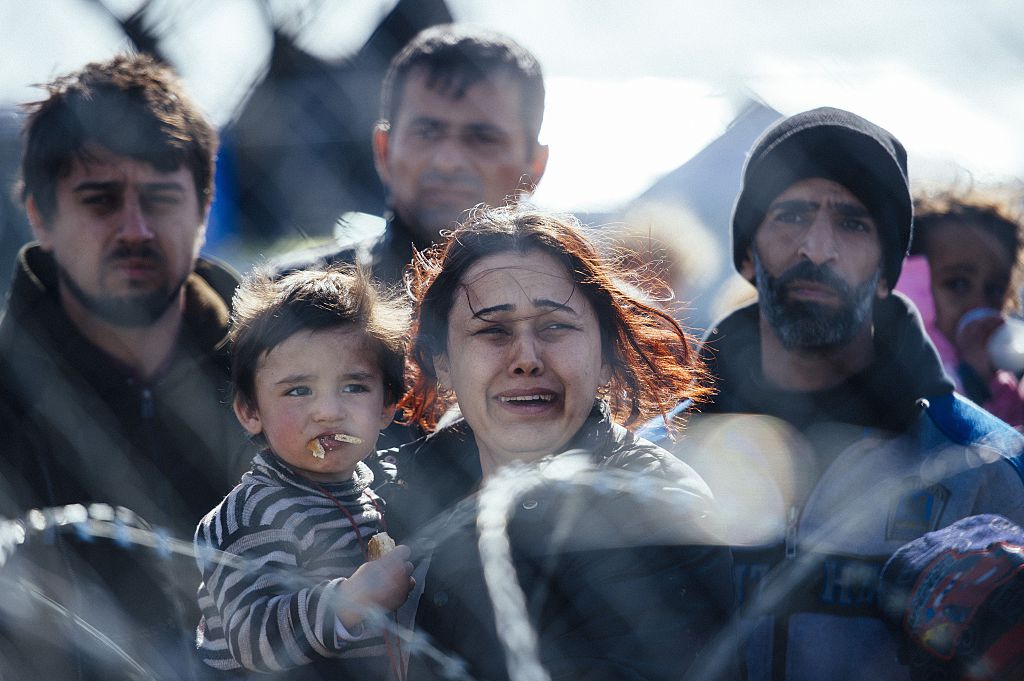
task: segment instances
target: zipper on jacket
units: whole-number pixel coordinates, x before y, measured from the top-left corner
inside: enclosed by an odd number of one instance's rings
[[[797,506],[790,506],[787,513],[787,521],[785,535],[785,555],[786,559],[792,559],[796,557],[797,547],[797,529],[799,513]]]
[[[774,615],[772,643],[771,647],[770,678],[776,681],[787,679],[787,667],[789,624],[790,617],[787,612]],[[787,511],[784,548],[786,561],[796,559],[797,547],[797,531],[800,508],[792,504]]]
[[[152,390],[148,387],[144,387],[141,392],[141,405],[140,412],[142,418],[147,419],[153,418],[155,414],[155,407]]]

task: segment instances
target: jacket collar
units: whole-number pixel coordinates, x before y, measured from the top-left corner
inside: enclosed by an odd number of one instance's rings
[[[367,490],[374,481],[374,477],[369,467],[362,463],[358,463],[352,477],[346,481],[316,483],[304,477],[284,461],[270,449],[264,449],[253,458],[251,474],[265,477],[281,484],[303,490],[306,494],[322,496],[324,490],[336,498],[357,497]]]
[[[407,224],[398,216],[392,213],[387,222],[386,229],[386,238],[395,244],[407,244],[411,253],[413,246],[418,250],[424,250],[428,248],[432,245],[430,241],[425,242],[416,236]]]
[[[944,373],[936,351],[927,337],[916,309],[900,294],[894,293],[876,303],[873,316],[874,327],[875,359],[870,366],[831,389],[806,392],[784,390],[771,383],[762,373],[760,356],[759,309],[756,303],[732,313],[713,328],[703,344],[701,353],[709,367],[717,393],[703,411],[714,412],[761,413],[779,417],[800,428],[816,422],[837,422],[876,427],[891,431],[902,431],[920,414],[919,399],[949,394],[954,388]]]
[[[17,344],[17,339],[27,333],[43,344],[42,352],[64,355],[75,365],[94,374],[99,386],[107,381],[102,377],[110,374],[111,367],[120,375],[115,362],[85,338],[64,312],[59,300],[57,266],[55,260],[37,244],[31,242],[19,252],[8,305],[2,322]],[[237,276],[224,265],[201,257],[185,283],[185,311],[178,352],[205,355],[223,353],[226,347],[230,318],[230,300],[237,282]]]
[[[398,469],[399,476],[407,480],[417,478],[416,484],[424,484],[438,491],[437,499],[461,499],[472,493],[482,480],[479,452],[472,429],[463,418],[401,448],[400,456],[403,462]],[[579,450],[587,451],[598,461],[604,459],[614,450],[626,431],[614,423],[604,402],[597,400],[584,423],[562,451]]]

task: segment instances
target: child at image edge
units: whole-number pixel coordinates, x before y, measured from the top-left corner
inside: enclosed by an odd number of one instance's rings
[[[1019,318],[1021,278],[1024,274],[1024,225],[1012,199],[993,189],[972,188],[964,189],[952,188],[935,194],[922,194],[915,201],[914,233],[910,253],[896,288],[910,297],[921,313],[925,326],[949,376],[954,380],[957,390],[1014,427],[1024,430],[1024,385],[1019,372],[997,367],[989,355],[987,344],[992,334],[1012,316]]]
[[[297,271],[275,281],[254,271],[235,292],[232,321],[234,410],[245,429],[264,447],[238,485],[200,522],[195,535],[196,556],[203,580],[198,592],[202,613],[197,640],[200,656],[208,666],[228,672],[224,678],[248,678],[248,671],[263,672],[257,678],[320,679],[399,677],[400,651],[390,649],[392,641],[362,623],[366,607],[393,611],[405,601],[413,584],[408,547],[401,546],[371,563],[366,558],[369,537],[385,529],[380,499],[370,490],[374,475],[362,460],[374,451],[379,431],[390,423],[402,390],[403,340],[409,325],[409,308],[379,292],[365,274],[347,266],[321,271]],[[210,548],[239,556],[241,561],[222,559]]]

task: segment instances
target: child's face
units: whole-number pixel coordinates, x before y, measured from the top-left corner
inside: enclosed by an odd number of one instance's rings
[[[946,220],[935,225],[928,238],[926,255],[930,269],[932,290],[936,312],[936,327],[951,341],[955,340],[957,325],[964,313],[971,309],[981,307],[1002,309],[1009,284],[1013,257],[1002,247],[997,239],[983,229],[972,224]]]
[[[386,403],[382,373],[364,332],[349,326],[324,330],[297,332],[262,357],[255,373],[255,407],[250,407],[236,400],[235,411],[242,424],[251,435],[263,434],[272,450],[284,461],[310,480],[331,482],[350,479],[357,463],[374,450],[379,432],[392,421],[395,406]],[[323,448],[323,458],[313,455],[316,441]]]

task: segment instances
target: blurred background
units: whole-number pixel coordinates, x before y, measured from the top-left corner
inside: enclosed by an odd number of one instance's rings
[[[688,305],[679,315],[698,330],[750,290],[730,277],[728,218],[745,152],[759,133],[776,118],[820,105],[848,108],[891,130],[909,148],[911,180],[919,184],[969,183],[1018,187],[1024,174],[1024,14],[1016,0],[916,0],[807,3],[801,0],[690,2],[591,0],[49,0],[0,0],[0,180],[6,189],[15,181],[19,151],[20,103],[42,96],[32,85],[125,48],[151,51],[178,69],[192,93],[221,129],[223,139],[207,251],[241,269],[284,250],[379,228],[384,195],[371,163],[370,130],[377,117],[379,86],[389,58],[420,28],[453,20],[470,22],[508,33],[537,55],[545,69],[548,97],[541,141],[551,146],[550,164],[533,201],[540,207],[572,211],[660,263],[654,273]],[[16,248],[29,238],[22,210],[6,193],[0,211],[0,292],[5,292]]]

